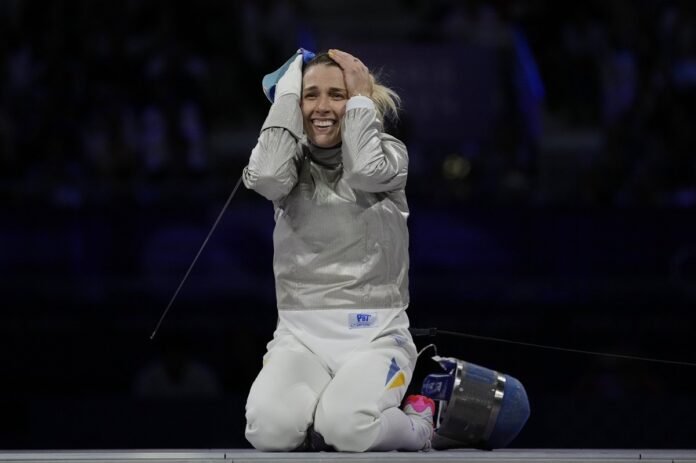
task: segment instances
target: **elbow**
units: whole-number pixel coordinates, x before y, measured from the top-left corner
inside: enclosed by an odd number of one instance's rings
[[[255,190],[264,197],[272,201],[280,199],[288,195],[292,189],[293,184],[289,181],[282,181],[279,179],[272,177],[260,177],[257,182]]]
[[[274,201],[287,196],[292,189],[294,182],[290,179],[281,179],[276,176],[252,172],[247,169],[244,176],[244,182],[246,187],[255,191],[267,199]]]
[[[374,193],[388,191],[396,190],[404,187],[407,173],[406,171],[397,171],[389,169],[384,171],[372,172],[367,172],[363,170],[345,169],[343,173],[343,178],[352,189]]]

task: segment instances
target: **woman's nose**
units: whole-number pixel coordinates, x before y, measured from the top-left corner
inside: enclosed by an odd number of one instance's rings
[[[329,102],[329,98],[325,96],[322,96],[318,98],[316,109],[318,111],[327,111],[330,109]]]

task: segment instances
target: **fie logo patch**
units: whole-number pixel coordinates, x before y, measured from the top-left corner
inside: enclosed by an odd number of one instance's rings
[[[377,321],[377,317],[375,313],[369,313],[362,312],[358,313],[349,313],[348,316],[349,328],[353,329],[356,328],[365,328],[374,326]]]

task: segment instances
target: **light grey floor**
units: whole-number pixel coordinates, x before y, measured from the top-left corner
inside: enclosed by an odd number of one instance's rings
[[[410,453],[400,452],[351,454],[347,453],[269,453],[250,450],[220,450],[128,450],[79,451],[0,451],[0,462],[75,463],[97,462],[124,463],[157,463],[170,462],[177,463],[188,462],[197,463],[214,462],[259,463],[320,462],[388,462],[392,463],[409,462],[518,463],[544,462],[555,463],[595,462],[625,462],[648,463],[657,462],[696,463],[696,450],[640,450],[636,449],[616,450],[568,449],[530,449],[520,450],[508,449],[489,452],[472,450],[453,450]]]

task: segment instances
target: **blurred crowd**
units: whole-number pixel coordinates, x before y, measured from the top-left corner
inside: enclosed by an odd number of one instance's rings
[[[394,0],[333,7],[314,0],[169,2],[157,0],[39,2],[34,0],[1,0],[0,7],[0,195],[3,200],[35,200],[76,206],[122,200],[174,199],[184,191],[193,193],[219,183],[226,189],[244,163],[268,107],[258,86],[262,75],[274,69],[298,46],[320,50],[349,39],[369,44],[400,42],[404,49],[424,44],[434,47],[467,46],[492,52],[502,64],[491,103],[496,109],[487,142],[473,147],[468,139],[452,146],[419,148],[419,139],[436,126],[409,125],[411,107],[406,103],[401,126],[393,129],[414,145],[413,195],[427,197],[429,190],[416,187],[436,175],[444,179],[450,200],[499,200],[511,196],[525,203],[696,206],[696,157],[693,153],[696,91],[696,7],[690,1],[592,1],[569,4],[543,0],[493,0],[451,1]],[[433,75],[427,61],[406,62],[416,75]],[[575,186],[571,192],[548,188],[550,181]]]
[[[589,201],[621,205],[696,206],[696,157],[693,151],[696,140],[691,128],[696,120],[696,5],[687,1],[646,1],[636,2],[619,0],[608,2],[586,2],[560,6],[551,2],[546,7],[547,18],[535,18],[537,25],[529,24],[527,30],[541,41],[553,41],[557,46],[539,47],[538,52],[543,63],[544,80],[549,88],[549,113],[562,115],[569,124],[599,127],[602,137],[602,148],[587,171],[586,185]],[[553,35],[542,38],[543,30],[551,27]]]

